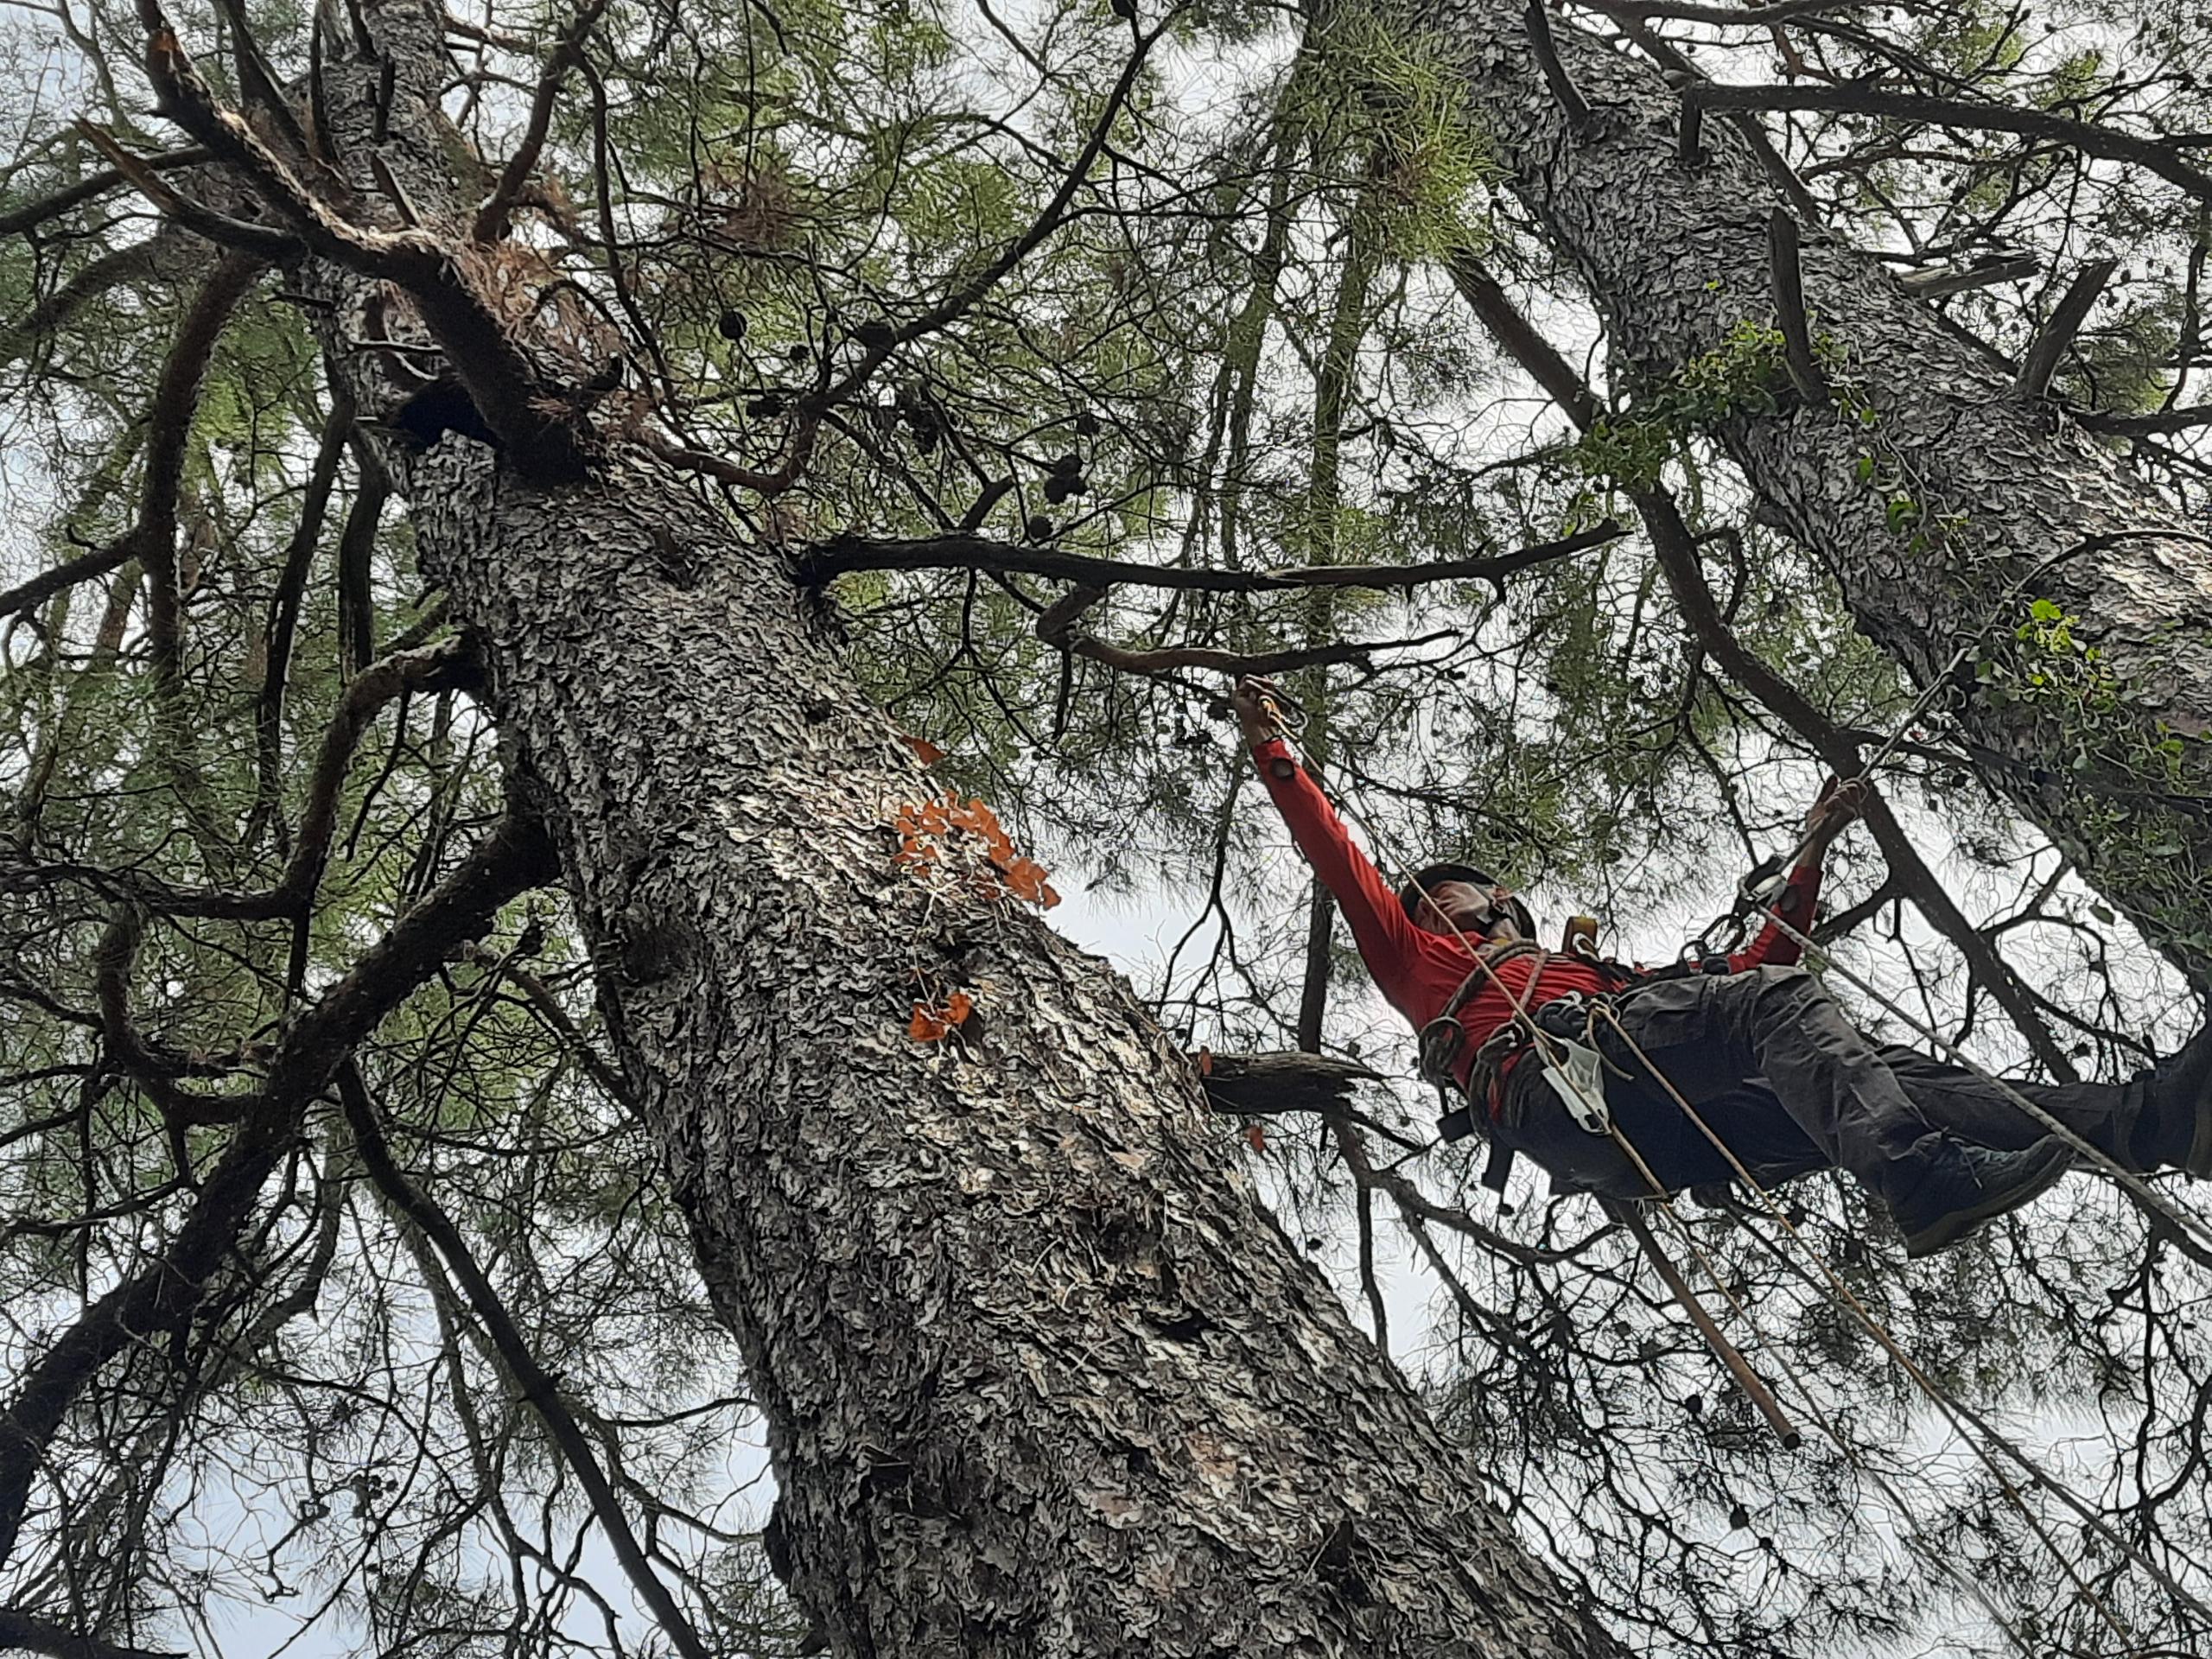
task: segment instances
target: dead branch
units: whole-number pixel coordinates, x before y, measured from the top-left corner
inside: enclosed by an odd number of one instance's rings
[[[1352,564],[1288,568],[1253,573],[1179,565],[1152,565],[1071,553],[1049,547],[1025,547],[964,532],[895,542],[842,535],[807,550],[795,560],[794,575],[804,586],[817,586],[847,572],[882,569],[963,569],[1042,576],[1102,590],[1120,584],[1224,593],[1264,593],[1327,587],[1377,589],[1409,588],[1442,581],[1481,580],[1495,582],[1528,568],[1610,543],[1626,533],[1624,526],[1610,519],[1572,536],[1491,557],[1400,565]]]
[[[1778,206],[1770,212],[1769,222],[1770,282],[1779,327],[1784,340],[1786,365],[1790,380],[1802,400],[1814,408],[1826,408],[1833,397],[1813,348],[1802,283],[1797,223],[1786,210]]]
[[[1700,80],[1685,89],[1684,96],[1708,109],[1744,111],[1822,111],[1878,116],[1961,129],[2003,131],[2068,146],[2083,154],[2133,163],[2158,175],[2201,200],[2212,202],[2212,176],[2189,162],[2164,143],[2045,111],[1887,89],[1854,82],[1844,85],[1743,85]]]
[[[37,227],[113,191],[132,184],[121,170],[112,168],[89,174],[77,182],[49,195],[0,214],[0,236],[14,236]],[[145,174],[158,174],[199,164],[209,159],[209,151],[196,146],[133,160],[136,167]]]
[[[1571,126],[1579,131],[1589,127],[1592,113],[1590,105],[1573,83],[1559,54],[1542,0],[1529,0],[1523,12],[1524,25],[1530,44],[1548,86],[1562,108]]]
[[[2118,267],[2118,261],[2107,257],[2089,262],[2072,280],[2050,316],[2032,340],[2013,387],[2014,396],[2031,399],[2044,397],[2064,353],[2069,349],[2102,289]]]
[[[1902,286],[1918,297],[1935,299],[1980,288],[2021,280],[2037,275],[2041,263],[2033,256],[1989,258],[1960,269],[1942,269],[1909,273],[1899,278]]]
[[[79,120],[74,129],[108,159],[116,170],[147,200],[181,226],[217,245],[254,254],[271,261],[289,261],[305,251],[302,240],[275,227],[231,215],[185,197],[170,188],[105,130],[86,121]]]
[[[1294,1050],[1239,1055],[1209,1053],[1200,1061],[1201,1082],[1211,1100],[1221,1109],[1246,1117],[1297,1113],[1338,1116],[1350,1111],[1358,1084],[1382,1081],[1380,1073],[1351,1060]]]
[[[584,461],[578,432],[554,414],[527,357],[469,282],[452,247],[420,228],[389,232],[361,228],[340,217],[312,193],[237,113],[219,105],[162,13],[158,0],[139,0],[139,14],[149,35],[145,64],[162,111],[232,168],[309,251],[353,272],[392,283],[406,293],[483,420],[505,442],[512,462],[527,474],[556,480],[577,475]]]

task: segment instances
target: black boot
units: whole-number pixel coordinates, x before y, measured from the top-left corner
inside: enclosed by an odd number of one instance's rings
[[[2212,1176],[2212,1019],[2179,1051],[2162,1059],[2139,1078],[2146,1091],[2143,1107],[2128,1147],[2135,1163],[2145,1171],[2177,1166],[2199,1179]]]
[[[2019,1151],[2001,1152],[1963,1142],[1949,1142],[1947,1154],[1936,1161],[1908,1198],[1891,1201],[1891,1211],[1905,1238],[1908,1256],[1916,1260],[1959,1242],[1987,1221],[2029,1202],[2052,1185],[2072,1166],[2073,1151],[2054,1136],[2048,1136]]]

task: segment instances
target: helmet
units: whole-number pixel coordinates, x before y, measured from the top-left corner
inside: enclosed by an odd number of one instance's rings
[[[1407,917],[1414,918],[1427,891],[1444,882],[1461,882],[1475,887],[1485,894],[1503,884],[1494,875],[1477,867],[1456,862],[1433,863],[1414,873],[1401,887],[1397,895]],[[1517,897],[1508,897],[1504,906],[1522,938],[1534,939],[1536,931],[1532,914]]]

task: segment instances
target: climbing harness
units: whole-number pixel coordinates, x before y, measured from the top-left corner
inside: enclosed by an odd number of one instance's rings
[[[1571,1020],[1580,999],[1587,1052],[1605,1067],[1593,1035],[1599,1021],[1610,1025],[1631,1055],[1662,1086],[1683,1114],[1728,1161],[1734,1172],[1821,1271],[1817,1280],[1789,1257],[1777,1241],[1753,1229],[1753,1236],[1783,1267],[1816,1290],[1824,1287],[1936,1407],[1990,1473],[2012,1506],[2054,1558],[2084,1603],[2125,1642],[2127,1630],[2077,1567],[2075,1552],[2053,1535],[1997,1460],[1993,1447],[2078,1517],[2085,1531],[2101,1536],[2182,1604],[2209,1618],[2210,1609],[2083,1500],[2049,1474],[1980,1414],[1955,1399],[1910,1356],[1792,1221],[1789,1214],[1635,1042],[1618,1020],[1618,1001],[1639,986],[1699,973],[1726,974],[1728,952],[1739,947],[1751,912],[1761,908],[1780,932],[1834,964],[1823,949],[1778,914],[1772,906],[1788,865],[1804,850],[1802,844],[1788,855],[1764,862],[1739,887],[1737,905],[1689,945],[1675,964],[1647,972],[1624,970],[1634,982],[1620,992],[1595,998],[1554,998],[1533,1008],[1497,975],[1491,961],[1446,917],[1477,966],[1452,997],[1448,1010],[1455,1035],[1442,1032],[1441,1016],[1422,1030],[1423,1077],[1450,1078],[1466,1039],[1456,1014],[1484,980],[1496,985],[1511,1004],[1511,1017],[1477,1052],[1467,1082],[1474,1085],[1486,1060],[1492,1068],[1529,1047],[1535,1047],[1549,1082],[1573,1111],[1574,1101],[1603,1100],[1603,1069],[1594,1076],[1562,1046],[1577,1039],[1544,1027],[1544,1015],[1555,1028]],[[1919,1532],[1907,1504],[1886,1474],[1870,1464],[1818,1401],[1782,1349],[1764,1344],[1826,1435],[1852,1464],[1870,1476],[1897,1508],[1904,1535],[1936,1570],[1978,1599],[2026,1659],[2036,1659],[2036,1649],[1994,1605],[1980,1582]],[[2209,1238],[2202,1223],[2182,1215],[2132,1174],[2005,1083],[1989,1073],[1862,979],[1838,967],[1836,970],[1948,1054],[2005,1091],[2030,1116],[2113,1175],[2158,1216]],[[1789,1447],[1797,1443],[1796,1431],[1754,1372],[1690,1294],[1640,1221],[1628,1228],[1710,1344]],[[1717,1290],[1747,1326],[1756,1332],[1759,1324],[1672,1205],[1671,1193],[1619,1128],[1608,1119],[1600,1125],[1650,1186],[1652,1203],[1672,1222]],[[1439,1122],[1447,1141],[1460,1138],[1473,1129],[1471,1086],[1468,1106]],[[1502,1192],[1506,1180],[1486,1169],[1482,1184]],[[1568,950],[1578,957],[1595,954],[1574,944],[1571,924]],[[1534,990],[1543,965],[1539,962],[1528,977],[1527,990]],[[1724,950],[1713,949],[1724,924],[1730,941]],[[1863,782],[1880,756],[1852,781]],[[1497,1142],[1493,1137],[1491,1163],[1497,1165]]]

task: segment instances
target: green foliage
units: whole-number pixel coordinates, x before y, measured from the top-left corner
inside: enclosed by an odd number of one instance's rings
[[[1740,318],[1719,346],[1689,360],[1661,385],[1638,397],[1630,412],[1601,416],[1578,442],[1577,456],[1592,477],[1614,480],[1630,488],[1649,488],[1659,483],[1663,467],[1691,437],[1708,431],[1734,416],[1770,413],[1777,408],[1788,385],[1784,339],[1778,327]]]
[[[1479,124],[1468,118],[1459,74],[1433,41],[1363,7],[1350,6],[1332,13],[1326,30],[1312,48],[1313,73],[1295,81],[1281,114],[1306,126],[1325,153],[1363,158],[1382,245],[1392,258],[1441,259],[1463,248],[1480,245],[1485,235],[1481,197],[1501,176],[1481,142]]]

